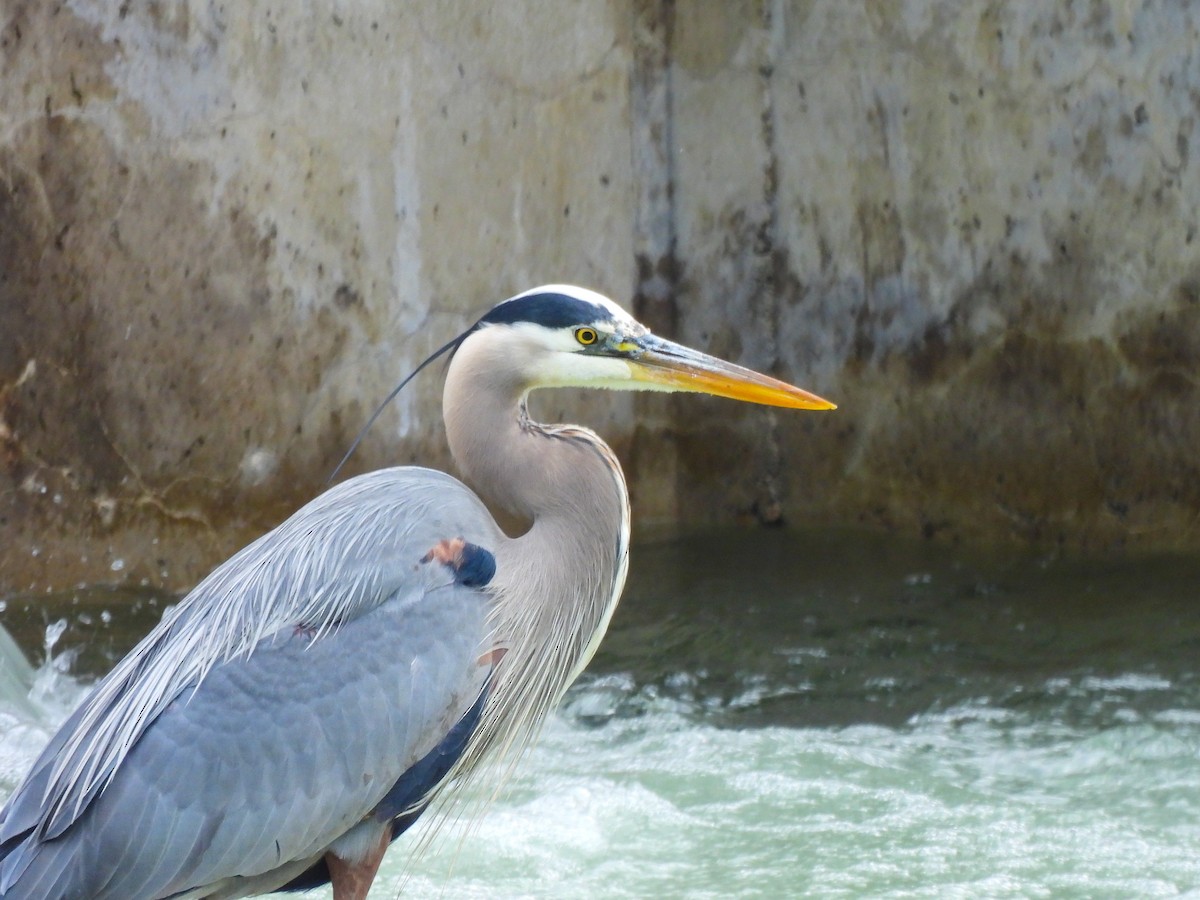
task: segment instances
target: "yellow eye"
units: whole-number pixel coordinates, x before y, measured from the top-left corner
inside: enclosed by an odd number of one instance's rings
[[[594,344],[598,338],[597,332],[593,329],[588,327],[580,327],[575,332],[575,336],[579,343],[586,346]]]

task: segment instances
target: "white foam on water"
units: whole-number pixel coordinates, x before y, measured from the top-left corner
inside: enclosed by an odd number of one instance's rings
[[[1200,889],[1200,719],[1187,709],[1158,714],[1151,720],[1089,729],[1052,720],[1052,710],[1015,713],[971,703],[892,728],[874,725],[827,728],[722,729],[669,708],[597,726],[558,716],[504,793],[465,837],[444,831],[432,850],[412,862],[404,851],[421,838],[421,826],[395,844],[385,863],[374,895],[457,898],[652,897],[914,897],[1165,896]],[[48,663],[36,670],[30,694],[18,702],[0,697],[0,784],[8,792],[86,689]],[[611,707],[611,678],[595,687],[601,697],[573,696],[570,709]],[[1146,689],[1137,679],[1114,679],[1135,692]]]
[[[592,727],[558,718],[509,791],[474,831],[445,853],[406,862],[400,842],[384,864],[381,897],[405,888],[407,895],[448,897],[912,897],[1165,896],[1200,889],[1200,766],[1200,723],[1187,716],[1092,728],[1054,721],[1051,709],[1018,714],[973,703],[966,709],[918,718],[902,727],[724,729],[664,712]],[[1132,678],[1116,679],[1137,691],[1145,686]]]

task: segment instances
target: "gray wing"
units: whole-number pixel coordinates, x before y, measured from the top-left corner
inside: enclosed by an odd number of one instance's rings
[[[312,857],[372,810],[404,771],[439,742],[475,701],[488,674],[479,661],[486,639],[487,597],[422,558],[438,541],[460,536],[487,549],[502,537],[481,503],[456,480],[424,469],[395,469],[360,477],[333,489],[214,571],[98,688],[66,724],[5,808],[0,826],[0,875],[11,896],[162,896],[233,876],[250,876]]]

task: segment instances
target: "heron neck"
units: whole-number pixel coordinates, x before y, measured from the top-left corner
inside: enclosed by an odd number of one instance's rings
[[[629,535],[628,497],[623,475],[614,454],[596,434],[579,426],[537,424],[527,414],[524,390],[513,384],[504,397],[496,389],[478,390],[479,380],[456,359],[447,378],[444,400],[446,430],[451,452],[464,477],[487,501],[530,523],[527,530],[497,548],[496,589],[519,600],[528,614],[511,628],[536,628],[571,646],[571,678],[585,664],[609,621],[624,581]]]
[[[543,425],[529,417],[524,397],[517,396],[502,404],[483,394],[464,391],[451,400],[448,383],[445,413],[448,446],[463,477],[490,504],[529,525],[522,538],[612,546],[621,530],[628,500],[624,478],[616,457],[598,435],[588,429],[572,425]]]
[[[469,767],[493,750],[516,759],[595,651],[608,626],[624,585],[628,559],[629,509],[624,477],[612,452],[593,432],[573,426],[544,426],[531,421],[525,406],[526,390],[513,373],[511,347],[489,347],[486,332],[464,343],[447,373],[443,407],[448,442],[462,475],[489,502],[529,522],[527,530],[495,546],[496,574],[487,587],[492,599],[489,616],[491,646],[505,651],[492,679],[487,705],[462,765]]]

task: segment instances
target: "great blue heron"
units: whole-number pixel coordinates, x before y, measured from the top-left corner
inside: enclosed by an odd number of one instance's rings
[[[235,897],[332,883],[336,900],[365,897],[388,844],[411,824],[447,784],[460,785],[483,759],[522,749],[596,649],[617,604],[627,574],[630,516],[624,476],[612,451],[594,432],[577,426],[538,424],[527,413],[526,398],[536,388],[572,386],[632,390],[693,391],[782,407],[829,409],[832,404],[795,387],[653,336],[610,299],[580,288],[551,284],[503,301],[423,364],[450,350],[443,409],[450,450],[463,475],[497,506],[530,524],[519,537],[505,535],[481,500],[454,477],[418,467],[390,468],[350,479],[329,490],[214,570],[102,681],[58,731],[0,815],[0,895],[12,898],[132,898]]]

